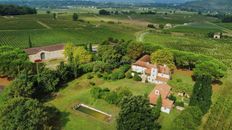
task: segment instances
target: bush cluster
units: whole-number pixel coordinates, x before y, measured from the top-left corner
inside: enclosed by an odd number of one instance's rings
[[[102,99],[109,103],[110,104],[120,105],[120,103],[124,97],[132,96],[131,90],[130,92],[127,88],[121,88],[117,89],[114,91],[109,91],[111,90],[107,88],[93,87],[90,91],[92,97],[96,99]]]

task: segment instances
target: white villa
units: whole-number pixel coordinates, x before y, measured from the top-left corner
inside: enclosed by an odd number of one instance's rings
[[[56,59],[61,59],[65,58],[64,53],[64,44],[56,44],[58,45],[53,45],[40,47],[30,48],[24,50],[28,55],[31,62],[34,62],[38,60],[46,61]]]
[[[165,84],[171,77],[170,69],[165,65],[154,65],[150,63],[150,57],[149,55],[145,55],[133,64],[132,65],[132,75],[134,75],[133,71],[134,72],[139,73],[141,78],[143,82],[147,81],[151,83],[160,84]]]

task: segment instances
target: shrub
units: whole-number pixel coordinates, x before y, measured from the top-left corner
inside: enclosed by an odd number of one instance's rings
[[[95,77],[91,74],[88,74],[87,77],[87,79],[91,79]]]
[[[117,104],[119,101],[118,97],[119,99],[119,97],[117,93],[113,91],[114,92],[111,92],[107,93],[105,99],[108,103],[113,104]]]
[[[132,71],[130,70],[128,71],[127,71],[125,75],[127,79],[131,79],[132,77]]]
[[[171,94],[168,98],[169,99],[175,102],[176,102],[176,98],[177,99],[174,95]]]
[[[176,106],[184,107],[184,102],[180,102],[178,101],[176,102],[175,103]]]
[[[92,88],[91,88],[90,92],[92,97],[96,99],[105,99],[105,98],[108,92],[109,94],[110,90],[107,88],[101,89],[103,88],[98,87],[94,87]]]
[[[103,76],[101,73],[97,73],[97,77],[100,78]]]
[[[135,72],[133,79],[136,81],[142,81],[142,78],[136,73]]]
[[[94,82],[90,81],[89,83],[91,86],[95,86],[96,84]]]

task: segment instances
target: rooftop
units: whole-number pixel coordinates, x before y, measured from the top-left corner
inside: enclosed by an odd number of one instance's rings
[[[162,100],[162,106],[165,107],[170,108],[171,110],[173,103],[173,101],[169,100],[167,97],[169,96],[171,88],[168,84],[159,84],[161,85],[157,85],[152,91],[149,95],[149,99],[151,104],[155,105],[159,97],[161,96]],[[158,90],[158,94],[157,92]]]
[[[38,52],[45,51],[52,52],[53,51],[64,50],[64,44],[55,44],[57,45],[52,45],[39,47],[24,49],[24,51],[29,55],[37,54]]]

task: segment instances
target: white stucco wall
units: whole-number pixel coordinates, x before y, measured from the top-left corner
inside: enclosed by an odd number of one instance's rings
[[[169,114],[171,110],[171,109],[163,107],[161,107],[161,111],[165,113],[168,113]]]
[[[132,71],[139,73],[144,73],[146,68],[140,67],[141,66],[132,65]]]
[[[170,75],[165,74],[161,73],[158,73],[158,76],[163,78],[170,79]]]
[[[58,51],[54,51],[50,52],[46,51],[42,51],[38,53],[33,55],[29,55],[29,58],[31,62],[34,62],[36,60],[41,59],[41,53],[45,53],[45,59],[44,60],[60,59],[65,58],[64,54],[64,50],[60,50]]]

